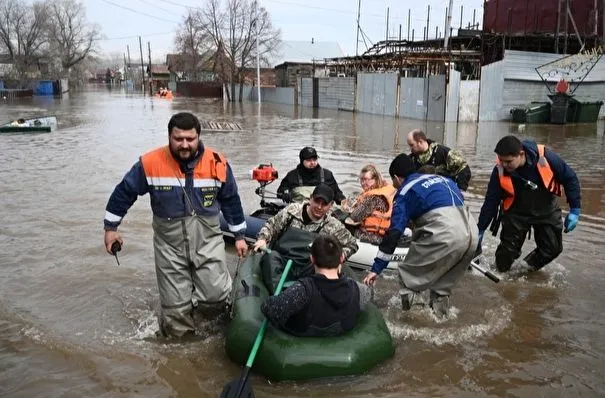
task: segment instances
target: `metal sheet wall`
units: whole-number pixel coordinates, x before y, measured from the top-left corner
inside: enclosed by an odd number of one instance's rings
[[[283,104],[294,105],[294,87],[261,87],[261,102],[276,103]],[[256,102],[257,102],[257,91],[256,87],[252,87],[250,95],[250,100]]]
[[[378,74],[364,73],[358,73],[357,80],[356,111],[368,113],[378,114],[391,116],[395,116],[397,112],[397,107],[398,73],[382,73]]]
[[[399,100],[400,117],[403,118],[419,119],[424,120],[426,116],[427,109],[426,108],[426,99],[425,101],[426,91],[425,86],[426,82],[424,78],[414,78],[400,78],[400,86],[401,84]]]
[[[449,75],[449,82],[447,88],[447,99],[445,115],[445,122],[458,122],[458,115],[460,99],[460,90],[461,76],[460,71],[450,70]]]
[[[549,102],[548,90],[534,69],[539,66],[563,57],[559,54],[547,54],[517,51],[506,51],[504,60],[482,67],[480,93],[480,104],[479,117],[481,121],[510,120],[510,110],[514,107],[534,101],[541,102]],[[574,94],[579,101],[605,101],[605,59],[601,58],[582,83],[576,90]],[[601,109],[601,116],[605,115],[605,110]]]
[[[504,120],[507,114],[503,113],[502,102],[504,81],[503,74],[503,65],[504,61],[500,61],[482,67],[481,73],[480,86],[479,120],[484,121]]]
[[[446,96],[446,88],[445,75],[433,75],[428,77],[427,112],[427,120],[444,122],[445,118]]]
[[[300,78],[300,83],[298,93],[299,91],[299,99],[298,103],[302,106],[313,107],[313,78]]]
[[[319,107],[322,108],[335,109],[351,111],[355,111],[355,91],[356,79],[353,77],[332,77],[330,78],[323,78],[319,79]]]
[[[479,100],[480,80],[467,80],[461,81],[460,90],[460,95],[458,119],[459,122],[475,122],[478,120],[479,112]]]

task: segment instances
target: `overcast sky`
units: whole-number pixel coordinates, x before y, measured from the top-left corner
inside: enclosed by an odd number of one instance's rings
[[[86,0],[87,19],[100,25],[105,39],[98,44],[104,54],[115,53],[124,54],[129,44],[132,58],[140,57],[138,36],[142,35],[144,59],[147,60],[147,41],[151,44],[152,57],[154,61],[164,58],[167,52],[173,52],[174,34],[190,7],[202,7],[206,2],[202,0]],[[337,41],[346,55],[355,55],[357,30],[356,25],[358,0],[259,0],[262,7],[267,9],[275,26],[281,29],[283,40]],[[427,5],[431,7],[430,14],[429,37],[434,37],[437,24],[442,35],[445,22],[445,10],[450,0],[407,1],[401,0],[361,0],[361,10],[360,25],[367,38],[373,43],[386,39],[386,13],[389,6],[389,35],[396,39],[399,35],[399,25],[402,25],[402,39],[407,37],[408,12],[411,8],[411,29],[415,29],[415,38],[421,37],[427,18]],[[483,0],[453,0],[452,26],[457,29],[460,25],[461,7],[463,5],[463,26],[467,25],[473,21],[473,10],[476,10],[476,22],[481,23],[483,8]],[[359,53],[365,51],[366,47],[360,36]]]

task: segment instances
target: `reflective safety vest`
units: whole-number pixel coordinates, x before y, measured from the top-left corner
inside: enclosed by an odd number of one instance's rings
[[[164,209],[163,213],[173,213],[175,204],[179,203],[183,200],[180,192],[184,192],[186,185],[186,175],[182,172],[179,164],[172,155],[168,146],[164,146],[147,153],[140,157],[151,196],[152,208],[158,206]],[[204,208],[208,209],[216,207],[216,196],[220,188],[227,178],[227,163],[225,157],[206,146],[202,155],[193,171],[192,196],[185,194],[189,207],[195,208],[200,205]],[[178,216],[174,213],[173,217]]]
[[[365,218],[362,222],[361,226],[365,231],[379,235],[384,236],[390,225],[391,217],[396,190],[391,184],[381,188],[372,189],[362,193],[357,199],[357,203],[360,203],[367,198],[371,196],[381,196],[387,200],[387,210],[384,212],[374,210],[371,215]]]
[[[537,168],[545,188],[554,195],[561,196],[561,184],[555,180],[554,174],[544,154],[545,150],[545,146],[541,144],[538,144],[538,155]],[[502,202],[503,208],[506,212],[512,205],[515,198],[514,186],[511,176],[504,174],[504,169],[497,158],[496,165],[499,176],[500,187],[505,191],[506,196]]]

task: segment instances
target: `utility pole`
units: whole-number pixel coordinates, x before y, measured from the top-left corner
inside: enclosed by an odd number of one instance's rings
[[[128,67],[127,62],[126,55],[124,52],[124,75],[123,77],[125,81],[128,80],[127,77],[127,73]]]
[[[451,33],[450,29],[451,25],[452,14],[453,6],[453,0],[449,0],[449,6],[446,10],[446,23],[444,33],[444,49],[447,50],[449,45],[449,41]]]
[[[149,84],[149,91],[150,95],[152,95],[154,91],[153,90],[153,75],[151,57],[151,52],[150,43],[148,40],[148,51],[149,69],[150,73]]]
[[[605,0],[603,0],[602,15],[602,32],[603,36],[602,41],[602,46],[605,46]]]
[[[129,45],[127,45],[127,54],[128,56],[127,61],[128,59],[127,69],[130,73],[129,74],[129,78],[134,85],[134,78],[133,73],[130,68],[131,63],[131,59],[130,54]]]
[[[463,19],[463,5],[461,5],[460,23],[459,28],[460,29],[462,29]]]
[[[389,42],[389,30],[388,32],[389,26],[389,7],[387,7],[386,20],[386,35],[385,40],[386,48],[386,52],[388,52]]]
[[[257,55],[256,59],[257,63],[257,95],[258,99],[259,109],[260,111],[261,97],[261,90],[260,86],[261,82],[260,75],[260,63],[259,40],[259,34],[260,32],[259,28],[258,9],[258,0],[255,1],[256,24],[255,22],[256,28],[256,45]]]
[[[425,33],[425,40],[428,40],[429,35],[429,31],[430,15],[430,5],[428,5],[427,12],[427,23]]]
[[[569,7],[568,2],[570,0],[565,0],[565,31],[564,48],[564,52],[563,52],[566,56],[567,52],[568,38],[569,18],[567,11]]]
[[[357,31],[356,50],[356,57],[358,54],[359,37],[360,31],[360,14],[361,0],[358,0],[358,5],[357,24]]]
[[[558,3],[557,20],[556,30],[555,37],[555,53],[559,54],[559,40],[560,32],[561,12],[561,6],[562,0],[558,0],[557,3]]]
[[[145,73],[143,57],[142,44],[141,36],[139,36],[140,56],[141,63],[142,77],[142,84],[143,94],[145,94]]]
[[[409,9],[408,12],[408,16],[407,33],[407,40],[410,41],[410,33],[411,15],[411,9]]]

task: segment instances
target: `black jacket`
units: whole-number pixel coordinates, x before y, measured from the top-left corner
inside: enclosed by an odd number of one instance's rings
[[[327,169],[323,168],[319,165],[313,169],[307,169],[302,164],[298,164],[296,168],[288,172],[286,176],[281,182],[277,192],[278,194],[282,194],[287,191],[290,192],[295,188],[301,185],[301,179],[302,181],[302,186],[316,186],[323,182],[332,188],[334,192],[334,198],[337,204],[338,203],[345,199],[345,196],[339,187],[331,171]],[[323,171],[324,182],[321,177],[322,171]]]
[[[360,297],[359,288],[354,280],[343,276],[338,279],[328,279],[319,273],[308,277],[300,278],[299,282],[303,285],[307,296],[309,300],[303,309],[289,318],[284,326],[285,330],[294,335],[301,336],[334,336],[339,335],[354,328],[360,308]]]

